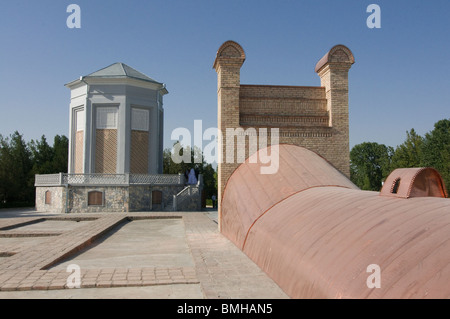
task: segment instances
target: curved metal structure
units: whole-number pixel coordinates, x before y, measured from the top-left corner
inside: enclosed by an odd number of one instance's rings
[[[385,196],[381,193],[360,190],[322,158],[314,153],[303,148],[290,145],[279,145],[280,169],[276,175],[259,175],[259,164],[250,164],[248,160],[235,171],[226,186],[223,199],[222,214],[222,232],[239,247],[257,264],[292,298],[450,298],[450,200],[423,193],[416,192],[415,197]],[[401,172],[405,183],[405,176],[416,176],[415,182],[428,180],[428,185],[444,185],[437,172],[427,169],[412,169]],[[380,288],[371,288],[368,282],[373,264],[379,267]],[[393,171],[394,180],[399,172]],[[428,177],[417,179],[422,174]],[[390,176],[384,186],[389,185]]]
[[[405,198],[416,197],[440,197],[444,198],[447,197],[447,192],[440,174],[433,168],[426,167],[428,168],[403,168],[394,170],[387,178],[380,193],[381,195]]]

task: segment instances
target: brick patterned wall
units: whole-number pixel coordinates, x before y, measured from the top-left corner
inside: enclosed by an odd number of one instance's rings
[[[77,131],[75,135],[75,141],[74,160],[75,158],[74,169],[75,169],[74,173],[83,173],[83,155],[84,149],[83,151],[84,135],[84,131]]]
[[[234,128],[239,127],[239,109],[240,75],[240,69],[245,59],[245,53],[240,45],[232,41],[226,41],[219,49],[214,63],[214,67],[218,75],[218,128],[225,136],[226,128]],[[225,159],[226,154],[224,150],[221,154],[223,158],[218,158],[218,207],[221,208],[221,197],[227,181],[229,177],[239,164],[235,163],[227,163]],[[219,138],[218,145],[219,149],[225,150],[226,146]],[[219,210],[219,228],[221,215]]]
[[[117,158],[117,129],[98,129],[96,130],[95,167],[95,173],[116,174]]]
[[[329,64],[324,66],[318,73],[321,79],[321,85],[325,87],[327,100],[327,108],[330,115],[330,125],[333,131],[334,138],[333,145],[338,145],[338,148],[334,147],[329,153],[323,156],[327,159],[338,169],[347,176],[351,175],[349,166],[350,160],[349,151],[349,123],[348,100],[348,71],[351,66],[347,63],[342,64],[334,65]]]
[[[343,46],[334,46],[319,62],[316,70],[321,80],[321,87],[256,85],[246,85],[240,84],[240,69],[245,59],[245,53],[238,43],[227,41],[218,50],[214,64],[218,77],[218,127],[223,134],[223,142],[219,141],[219,147],[222,151],[223,159],[219,158],[218,171],[219,229],[221,217],[220,207],[223,193],[228,180],[240,163],[226,163],[227,148],[234,147],[234,158],[237,159],[238,150],[245,150],[245,159],[254,151],[249,149],[249,141],[252,137],[248,136],[240,140],[236,138],[234,142],[226,141],[226,128],[251,130],[256,129],[256,136],[259,132],[259,128],[279,128],[279,143],[291,144],[301,146],[311,150],[322,156],[345,175],[349,176],[348,83],[348,71],[354,59],[349,49]],[[271,145],[270,129],[268,129],[268,145]]]
[[[149,136],[149,132],[143,131],[131,130],[131,138],[130,161],[130,173],[135,174],[148,174],[148,166]]]
[[[326,127],[329,125],[329,117],[327,109],[327,102],[324,88],[320,87],[304,87],[282,86],[254,85],[240,85],[239,106],[240,126],[257,127]]]

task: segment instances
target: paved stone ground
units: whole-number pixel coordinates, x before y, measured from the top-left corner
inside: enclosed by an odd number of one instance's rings
[[[218,232],[214,212],[158,213],[138,213],[130,214],[118,213],[96,214],[41,215],[31,211],[24,213],[17,211],[0,212],[0,298],[173,298],[288,298],[281,289],[244,254],[233,244]],[[166,246],[167,250],[174,249],[174,243],[161,238],[158,254],[158,264],[131,260],[131,265],[126,266],[115,264],[89,264],[89,259],[80,267],[81,289],[68,289],[68,279],[73,273],[67,271],[66,267],[73,258],[74,264],[83,251],[89,250],[103,240],[102,235],[107,234],[125,222],[145,219],[176,220],[184,224],[185,238],[176,238],[178,244],[181,239],[185,240],[188,256],[177,251],[175,255],[161,253]],[[130,242],[128,247],[139,255],[145,245]],[[111,257],[111,245],[107,250]],[[163,264],[161,258],[168,258]],[[23,217],[11,217],[18,215]]]

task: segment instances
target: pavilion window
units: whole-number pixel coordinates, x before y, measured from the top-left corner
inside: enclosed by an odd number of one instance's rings
[[[152,191],[152,204],[162,204],[162,191]]]
[[[88,193],[88,206],[103,206],[104,204],[104,193],[99,191],[91,191],[89,192]]]
[[[50,205],[51,203],[51,191],[46,191],[45,194],[45,204]]]

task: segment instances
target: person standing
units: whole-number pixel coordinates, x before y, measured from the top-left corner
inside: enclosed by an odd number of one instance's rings
[[[213,208],[216,208],[216,196],[214,193],[211,198],[212,200],[212,204]]]

